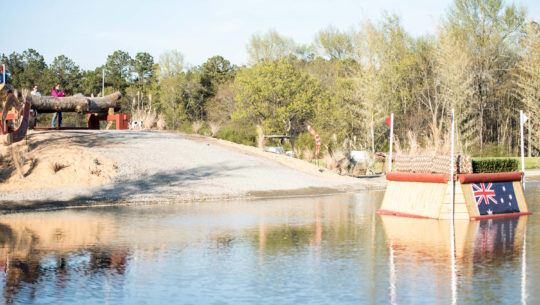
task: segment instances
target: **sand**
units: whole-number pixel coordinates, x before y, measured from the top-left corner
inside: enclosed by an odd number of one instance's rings
[[[367,189],[383,189],[385,185],[384,177],[374,177],[361,179],[341,176],[304,161],[261,151],[256,148],[207,137],[167,132],[126,130],[116,131],[77,130],[73,131],[31,131],[27,139],[12,147],[0,147],[1,162],[0,173],[0,211],[11,211],[126,203],[177,202],[240,198],[252,199],[266,197],[309,195],[318,195]],[[13,156],[24,164],[17,169]]]

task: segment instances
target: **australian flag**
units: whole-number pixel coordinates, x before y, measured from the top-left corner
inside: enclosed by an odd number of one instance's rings
[[[473,183],[472,186],[473,194],[477,204],[480,215],[489,215],[498,214],[515,213],[520,212],[514,190],[513,182],[489,182],[485,183]]]

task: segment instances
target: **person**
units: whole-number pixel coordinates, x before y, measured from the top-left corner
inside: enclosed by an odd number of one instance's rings
[[[38,90],[38,86],[36,85],[34,85],[32,92],[31,90],[31,95],[40,97],[41,95],[41,94]]]
[[[29,126],[32,128],[36,126],[38,121],[38,114],[37,110],[33,109],[31,109],[30,112],[31,117],[33,117],[33,125]],[[31,95],[34,96],[40,97],[42,96],[40,92],[38,90],[38,86],[34,84],[33,89],[31,92]]]
[[[58,120],[58,127],[62,127],[62,113],[60,112],[55,112],[52,118],[51,126],[54,127],[55,127],[56,123],[56,120]],[[60,90],[60,85],[57,83],[56,83],[51,92],[52,95],[56,97],[64,97],[66,96],[63,91]]]

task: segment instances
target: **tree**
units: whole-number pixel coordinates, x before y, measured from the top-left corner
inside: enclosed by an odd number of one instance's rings
[[[158,110],[163,114],[168,126],[170,126],[173,130],[177,129],[182,121],[187,118],[185,112],[184,104],[182,102],[183,94],[183,90],[182,86],[183,82],[183,74],[171,76],[161,80],[159,90]]]
[[[318,49],[329,59],[333,59],[342,60],[351,57],[353,53],[353,49],[352,36],[346,33],[342,33],[336,27],[330,26],[325,29],[320,31],[319,31],[315,39],[315,43]]]
[[[518,32],[524,20],[525,11],[513,5],[504,5],[503,0],[456,0],[450,9],[445,21],[444,26],[463,47],[462,52],[467,52],[472,60],[473,81],[470,86],[474,89],[474,102],[470,105],[475,111],[479,126],[477,139],[481,150],[485,142],[498,139],[503,126],[501,125],[509,114],[505,110],[508,104],[513,103],[511,95],[505,92],[509,80],[506,74],[512,68],[514,61],[511,55],[513,46],[516,42]],[[487,130],[490,136],[486,140]]]
[[[232,80],[220,86],[214,97],[209,100],[205,105],[205,111],[207,116],[207,120],[217,128],[218,128],[231,120],[232,113],[236,112],[236,104],[234,100],[235,94]]]
[[[153,80],[154,68],[154,60],[152,56],[148,53],[144,52],[137,53],[133,62],[133,71],[135,75],[135,81],[140,90],[144,92],[145,85]]]
[[[125,94],[125,90],[128,86],[128,82],[130,79],[132,68],[132,60],[129,54],[121,50],[116,50],[113,54],[108,56],[105,66],[106,73],[105,78],[106,84],[112,86],[115,90],[119,90],[123,94]]]
[[[253,64],[270,61],[278,61],[290,55],[295,53],[296,49],[295,44],[293,40],[280,35],[274,30],[269,30],[267,33],[262,35],[258,34],[253,34],[247,47],[250,61]]]
[[[515,74],[515,93],[521,101],[522,106],[530,117],[529,122],[533,121],[535,126],[540,120],[540,26],[534,22],[529,22],[524,28],[524,34],[521,45],[522,45],[519,62],[517,64]],[[536,139],[539,136],[537,128],[529,128],[528,147],[528,155],[531,156],[532,148],[533,144],[536,151],[540,150],[540,146],[536,141],[532,141],[530,136],[533,132]]]
[[[425,129],[420,120],[422,116],[418,115],[419,106],[414,96],[414,89],[418,80],[417,69],[418,56],[415,52],[415,46],[414,41],[404,30],[398,17],[394,15],[389,15],[382,21],[376,38],[378,43],[375,45],[376,59],[376,67],[380,88],[379,94],[383,109],[388,113],[395,112],[395,131],[398,136],[404,138],[410,130],[417,135],[424,136]]]
[[[159,76],[160,80],[167,79],[165,78],[176,76],[183,73],[184,67],[184,57],[182,53],[177,50],[170,50],[161,54],[159,58],[158,71]]]
[[[203,92],[200,82],[200,74],[196,71],[187,71],[187,73],[182,73],[168,77],[162,80],[159,85],[159,107],[163,112],[167,121],[168,126],[170,126],[174,129],[180,126],[181,121],[187,121],[191,122],[205,119],[205,114]]]
[[[62,89],[67,95],[71,95],[75,94],[78,89],[79,85],[80,75],[79,67],[70,59],[63,55],[59,55],[61,56],[55,57],[49,69],[48,75],[48,79],[50,83],[50,89],[56,83],[60,84]]]
[[[7,83],[11,84],[16,88],[21,88],[21,77],[24,70],[24,65],[22,55],[15,52],[8,55],[2,54],[2,62],[5,66]]]
[[[102,89],[102,73],[103,67],[99,67],[94,70],[85,70],[81,72],[81,76],[79,84],[79,88],[82,94],[86,96],[90,96],[92,95],[96,96],[101,93]]]
[[[229,61],[225,59],[221,56],[215,56],[208,59],[201,67],[201,84],[205,91],[205,98],[209,98],[214,97],[219,87],[219,86],[229,81],[234,78],[235,68]]]
[[[283,60],[277,62],[266,62],[255,65],[251,68],[246,68],[240,71],[235,80],[236,100],[239,104],[239,110],[234,115],[236,120],[247,119],[252,122],[263,125],[267,132],[277,132],[291,136],[291,142],[294,151],[294,138],[305,130],[308,121],[314,118],[316,107],[324,102],[327,97],[326,93],[317,80],[313,79],[306,73],[301,73],[295,70],[293,65]]]
[[[29,49],[20,54],[13,52],[8,56],[2,55],[2,61],[6,66],[6,71],[7,81],[16,88],[21,89],[25,88],[29,89],[36,85],[42,88],[46,86],[43,76],[47,69],[47,66],[43,57],[43,56],[33,49]]]

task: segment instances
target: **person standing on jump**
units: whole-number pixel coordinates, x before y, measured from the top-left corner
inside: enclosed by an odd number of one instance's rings
[[[51,126],[54,127],[55,127],[56,123],[57,118],[58,120],[58,127],[62,127],[62,113],[60,112],[55,112],[52,118]],[[56,97],[64,97],[66,96],[64,92],[60,90],[60,85],[57,83],[56,83],[51,92],[52,95]]]

